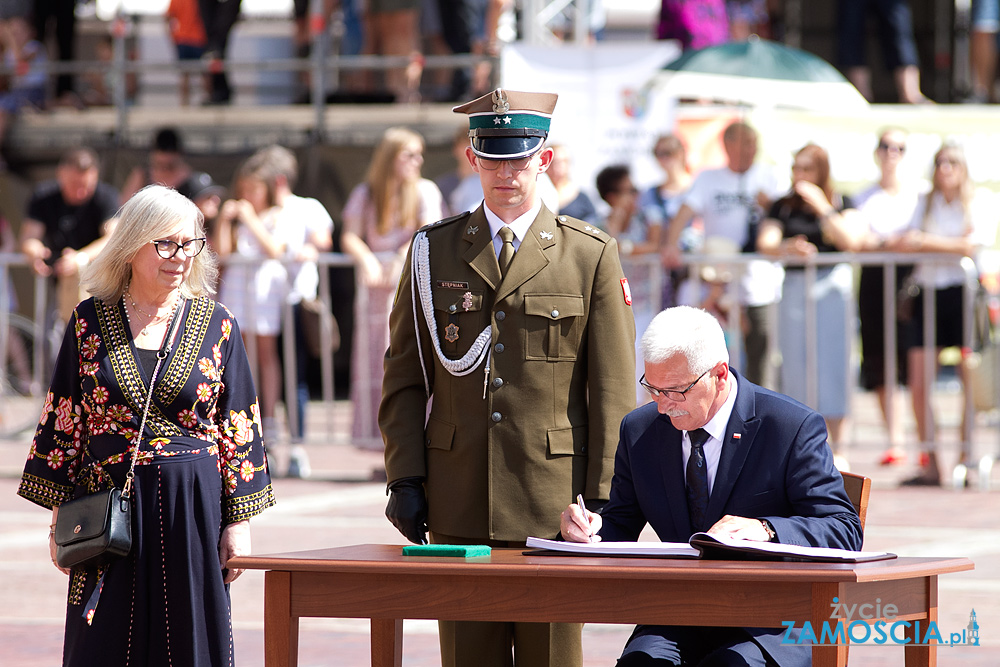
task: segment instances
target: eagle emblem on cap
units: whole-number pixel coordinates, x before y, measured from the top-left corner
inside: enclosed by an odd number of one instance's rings
[[[505,114],[509,112],[510,107],[507,95],[502,89],[498,88],[492,93],[493,109],[494,113],[499,114]]]

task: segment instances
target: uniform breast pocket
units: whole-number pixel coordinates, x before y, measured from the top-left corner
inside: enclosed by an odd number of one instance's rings
[[[461,357],[470,347],[485,325],[482,319],[483,291],[460,290],[445,288],[435,288],[433,293],[435,316],[442,350],[448,357]]]
[[[526,359],[535,360],[574,360],[578,356],[584,325],[584,301],[582,295],[562,294],[526,294],[524,298],[526,319],[525,342]]]

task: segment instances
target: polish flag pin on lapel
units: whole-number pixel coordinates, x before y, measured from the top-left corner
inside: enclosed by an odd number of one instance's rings
[[[732,439],[735,440],[740,440],[742,436],[742,434],[740,433],[733,433],[732,435]]]

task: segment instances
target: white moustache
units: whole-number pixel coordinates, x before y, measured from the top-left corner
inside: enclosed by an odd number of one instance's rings
[[[669,417],[673,418],[685,416],[689,414],[689,412],[682,410],[669,410],[664,413]]]

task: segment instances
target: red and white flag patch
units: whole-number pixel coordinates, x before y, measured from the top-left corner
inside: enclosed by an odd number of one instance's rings
[[[621,284],[625,303],[630,306],[632,305],[632,297],[627,277],[620,280]]]

